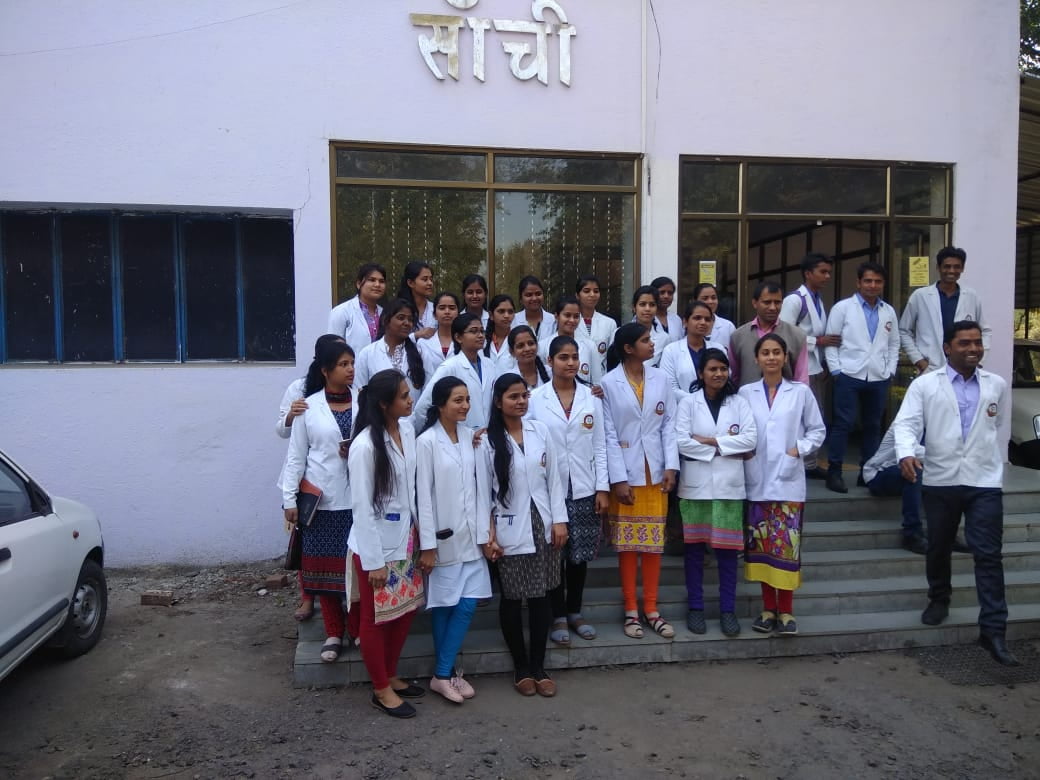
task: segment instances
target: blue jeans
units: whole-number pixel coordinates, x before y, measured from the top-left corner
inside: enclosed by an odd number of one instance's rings
[[[1006,629],[1007,613],[1002,556],[1002,540],[1003,522],[1002,491],[998,488],[983,488],[967,486],[924,486],[922,493],[928,528],[928,547],[926,566],[930,600],[948,604],[952,595],[951,576],[951,551],[962,513],[965,520],[965,540],[973,553],[977,596],[980,608],[979,625],[981,634],[1003,637]]]
[[[890,380],[866,381],[839,374],[833,377],[833,405],[832,424],[827,445],[830,472],[840,472],[845,458],[848,436],[855,422],[858,404],[861,412],[862,439],[861,444],[860,467],[876,453],[881,439],[881,418],[886,404]]]
[[[912,483],[905,480],[902,475],[898,464],[878,471],[875,477],[866,484],[872,496],[882,497],[887,496],[902,496],[902,527],[904,538],[911,538],[917,536],[923,536],[923,528],[920,516],[921,494],[921,470],[917,471],[917,481]]]

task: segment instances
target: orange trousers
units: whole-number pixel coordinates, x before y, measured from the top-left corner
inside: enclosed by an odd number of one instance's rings
[[[625,612],[638,612],[637,593],[637,571],[641,560],[642,570],[643,608],[644,614],[654,614],[658,612],[657,603],[661,566],[661,553],[644,553],[630,551],[618,553],[621,584]]]

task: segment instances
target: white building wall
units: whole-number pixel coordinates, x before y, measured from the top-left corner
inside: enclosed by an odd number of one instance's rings
[[[1015,68],[1017,6],[1008,0],[846,3],[809,0],[791,3],[655,0],[661,45],[646,3],[633,0],[559,0],[579,32],[573,43],[573,87],[556,82],[554,46],[549,86],[513,79],[495,33],[488,34],[486,83],[471,77],[469,31],[463,31],[460,81],[437,82],[420,58],[408,13],[457,13],[443,0],[379,0],[363,4],[321,0],[286,5],[272,0],[146,4],[116,0],[86,5],[55,0],[9,0],[0,6],[0,208],[6,203],[151,205],[292,211],[295,222],[297,366],[207,365],[60,367],[0,366],[3,429],[0,444],[53,491],[90,503],[103,517],[111,563],[229,561],[276,555],[284,543],[274,482],[285,448],[273,431],[277,403],[287,383],[303,372],[331,302],[329,139],[645,153],[653,185],[645,203],[641,277],[676,273],[678,155],[711,154],[934,160],[956,163],[955,241],[970,252],[966,281],[994,301],[1010,300],[1013,285],[1017,83]],[[482,0],[470,15],[530,19],[527,0]],[[991,305],[995,333],[1010,333],[1010,310]],[[1010,355],[997,349],[991,366],[1006,374]],[[981,273],[988,260],[1007,272]],[[642,24],[647,13],[645,80]]]

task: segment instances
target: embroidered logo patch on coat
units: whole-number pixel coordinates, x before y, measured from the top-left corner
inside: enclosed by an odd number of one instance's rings
[[[663,415],[665,411],[665,405],[663,401],[659,401],[655,407],[655,411],[658,416]]]
[[[998,411],[998,407],[996,403],[990,403],[987,408],[987,415],[990,417],[995,417]]]
[[[590,430],[594,427],[594,416],[591,414],[586,414],[583,418],[582,423],[583,427]]]
[[[600,354],[605,354],[607,350],[607,346],[606,342],[599,342],[597,349]]]
[[[740,428],[738,424],[732,424],[728,430],[729,435],[738,435]]]

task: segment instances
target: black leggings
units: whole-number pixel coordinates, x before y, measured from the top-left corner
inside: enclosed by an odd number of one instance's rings
[[[577,614],[581,612],[587,571],[587,562],[577,563],[569,562],[565,556],[561,562],[561,576],[560,585],[549,593],[551,601],[553,617],[557,620],[565,619],[569,614]]]
[[[544,667],[546,645],[551,623],[551,615],[550,600],[548,596],[527,599],[529,624],[530,644],[529,653],[525,646],[522,621],[522,600],[501,598],[499,612],[502,633],[513,660],[516,680],[531,676],[540,679],[545,678]]]

